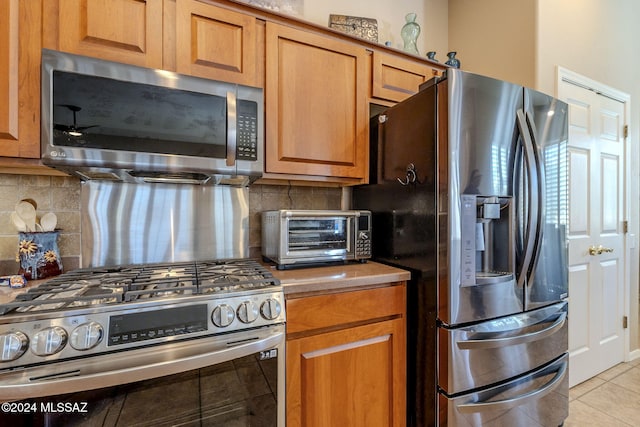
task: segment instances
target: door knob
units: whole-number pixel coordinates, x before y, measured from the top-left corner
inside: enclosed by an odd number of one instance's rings
[[[597,247],[593,245],[589,247],[589,254],[592,256],[599,255],[603,253],[610,253],[614,251],[614,249],[612,248],[608,248],[604,247],[601,245],[597,246]]]

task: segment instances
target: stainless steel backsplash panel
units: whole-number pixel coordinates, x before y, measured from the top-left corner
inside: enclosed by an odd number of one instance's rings
[[[249,212],[248,187],[218,186],[203,186],[187,184],[167,184],[149,183],[137,184],[103,181],[89,181],[83,183],[81,193],[82,225],[82,267],[92,267],[144,263],[240,258],[248,257]]]

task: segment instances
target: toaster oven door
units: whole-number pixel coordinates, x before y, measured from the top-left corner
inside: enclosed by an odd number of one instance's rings
[[[309,262],[320,261],[335,261],[347,259],[348,255],[352,251],[351,238],[352,218],[348,216],[316,217],[291,217],[287,219],[286,227],[283,231],[287,234],[285,241],[287,246],[286,253],[288,257]]]

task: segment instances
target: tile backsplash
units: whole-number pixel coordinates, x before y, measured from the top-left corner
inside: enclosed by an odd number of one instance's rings
[[[68,271],[80,267],[81,239],[80,180],[72,177],[0,174],[0,275],[17,274],[19,265],[16,259],[18,244],[18,232],[11,223],[10,216],[17,202],[23,199],[31,199],[36,202],[38,218],[49,211],[57,214],[60,233],[58,242],[64,270]],[[282,186],[253,184],[249,189],[250,216],[249,221],[250,227],[249,244],[251,257],[260,256],[261,238],[261,227],[260,212],[264,210],[283,209],[340,209],[342,205],[342,192],[341,188],[302,186]]]

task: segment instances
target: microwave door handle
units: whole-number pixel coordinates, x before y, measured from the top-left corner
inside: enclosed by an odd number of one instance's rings
[[[234,166],[236,161],[237,133],[237,101],[236,94],[232,92],[227,92],[227,129],[226,152],[226,166]]]

